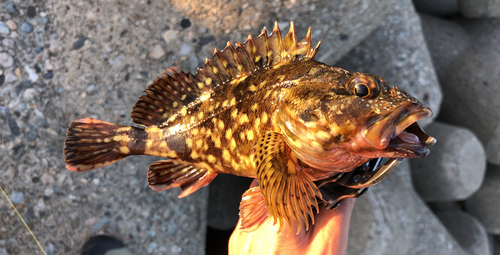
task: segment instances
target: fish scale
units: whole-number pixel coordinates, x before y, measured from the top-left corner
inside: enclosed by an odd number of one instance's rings
[[[385,80],[377,76],[353,72],[314,61],[320,43],[312,48],[310,28],[304,40],[297,42],[293,21],[289,31],[283,39],[277,22],[270,36],[265,29],[255,39],[250,36],[244,43],[229,44],[221,51],[215,50],[213,55],[196,74],[186,73],[176,67],[167,68],[152,82],[135,104],[131,114],[133,121],[142,127],[122,126],[90,118],[82,118],[73,121],[68,129],[65,150],[67,169],[77,172],[88,171],[111,164],[131,155],[147,155],[167,158],[149,165],[148,180],[151,189],[158,191],[179,187],[183,190],[179,197],[184,197],[207,185],[220,173],[234,174],[258,179],[258,185],[244,194],[240,207],[243,228],[252,229],[270,217],[282,227],[286,223],[305,221],[306,230],[310,227],[309,220],[314,223],[313,208],[318,212],[318,201],[332,207],[342,198],[364,194],[362,189],[380,182],[394,167],[388,167],[364,181],[366,185],[352,185],[352,177],[344,172],[362,173],[358,168],[375,158],[385,157],[392,158],[424,157],[428,152],[429,138],[414,121],[431,115],[430,109],[424,107],[414,98],[395,87],[391,89]],[[338,186],[319,189],[327,182],[337,182]]]

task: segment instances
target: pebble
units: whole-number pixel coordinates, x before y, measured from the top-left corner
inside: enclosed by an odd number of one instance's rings
[[[479,220],[483,225],[488,233],[496,235],[500,234],[500,193],[500,166],[495,166],[490,164],[484,179],[484,183],[481,187],[475,194],[465,201],[465,207],[468,212]]]
[[[105,224],[109,222],[109,218],[106,217],[102,219],[92,228],[92,232],[95,232],[101,229]]]
[[[185,43],[181,46],[180,52],[179,50],[179,55],[184,56],[186,56],[190,54],[192,50],[192,47],[189,45]]]
[[[438,142],[434,146],[430,147],[431,152],[426,158],[411,160],[413,181],[416,190],[425,201],[430,202],[460,200],[466,199],[479,189],[482,183],[486,168],[486,157],[485,150],[478,138],[470,130],[436,121],[426,128],[426,133],[436,138]]]
[[[21,31],[27,34],[27,33],[31,33],[33,30],[33,26],[30,24],[26,22],[23,22],[20,27]]]
[[[55,253],[55,249],[53,245],[54,244],[49,243],[49,244],[45,246],[45,251],[47,255],[54,255]]]
[[[43,74],[43,78],[48,79],[52,79],[53,77],[53,71],[48,71],[44,76]]]
[[[454,238],[456,239],[459,244],[468,254],[475,255],[487,255],[491,254],[488,237],[485,229],[479,221],[469,214],[458,209],[453,209],[453,210],[438,212],[436,215]]]
[[[38,136],[38,134],[36,130],[34,129],[33,129],[29,130],[29,131],[24,134],[26,135],[24,135],[26,139],[30,142],[34,141]]]
[[[27,65],[24,65],[24,68],[25,70],[28,74],[29,79],[31,82],[35,82],[39,79],[39,75],[36,73],[35,69],[32,68]]]
[[[175,30],[167,30],[162,33],[162,37],[165,41],[168,45],[169,44],[174,41],[178,39],[178,32]]]
[[[55,180],[53,176],[47,173],[44,173],[41,178],[42,183],[46,185],[51,185],[55,183]]]
[[[0,248],[0,255],[8,255],[7,250],[4,248]]]
[[[30,18],[32,18],[36,16],[36,7],[34,6],[28,6],[27,8],[26,15]]]
[[[165,52],[161,46],[162,45],[156,44],[150,53],[150,56],[155,59],[159,59],[165,55]]]
[[[29,88],[25,90],[23,94],[23,99],[26,101],[30,101],[34,99],[34,97],[39,93],[33,88]]]
[[[87,39],[86,37],[79,37],[75,43],[73,44],[72,48],[75,50],[81,49],[84,46]]]
[[[0,34],[9,34],[10,31],[8,27],[5,23],[0,21]]]
[[[5,75],[1,74],[0,75],[0,86],[2,86],[5,80]]]
[[[5,6],[8,12],[13,13],[15,13],[17,11],[15,5],[13,1],[8,1]]]
[[[17,29],[17,24],[12,20],[8,20],[6,23],[6,25],[10,28],[8,29],[15,30]]]
[[[45,17],[36,17],[37,22],[43,25],[47,24],[48,23],[48,19]]]
[[[147,249],[148,253],[154,252],[152,251],[158,247],[158,244],[156,242],[152,242],[152,244],[151,242]]]
[[[19,204],[23,202],[24,198],[24,194],[22,192],[14,191],[14,190],[11,192],[10,199],[14,204]]]
[[[91,92],[94,90],[95,86],[95,84],[91,84],[91,85],[87,87],[86,91],[90,93]]]
[[[13,58],[8,53],[4,52],[3,52],[1,53],[0,54],[0,64],[5,68],[11,67],[14,62]]]

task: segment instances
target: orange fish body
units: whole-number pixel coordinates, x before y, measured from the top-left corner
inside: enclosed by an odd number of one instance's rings
[[[419,119],[431,116],[430,108],[425,108],[414,98],[397,88],[390,88],[385,80],[377,76],[351,72],[314,61],[319,45],[311,47],[311,29],[303,40],[297,43],[293,22],[288,33],[283,39],[277,24],[269,37],[265,30],[255,40],[251,37],[244,43],[233,46],[229,43],[223,51],[215,51],[214,56],[194,75],[173,67],[162,72],[145,91],[132,110],[132,120],[143,128],[121,126],[89,118],[78,119],[72,122],[68,130],[65,152],[68,170],[79,172],[90,170],[111,164],[130,155],[147,155],[164,157],[169,159],[155,162],[149,168],[148,181],[151,188],[158,191],[181,186],[183,197],[210,183],[220,172],[256,178],[260,186],[245,192],[240,214],[245,228],[255,226],[270,216],[280,221],[304,220],[308,229],[308,215],[314,223],[313,207],[318,208],[317,198],[321,201],[323,196],[314,182],[350,171],[374,158],[386,157],[391,158],[423,157],[428,154],[429,138],[414,123]]]

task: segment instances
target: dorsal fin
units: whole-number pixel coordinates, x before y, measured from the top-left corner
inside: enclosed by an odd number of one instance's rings
[[[215,50],[213,57],[206,60],[204,66],[198,69],[198,73],[195,75],[181,71],[178,67],[172,67],[162,72],[145,91],[145,95],[141,96],[132,110],[132,118],[135,123],[148,126],[162,124],[188,104],[196,101],[202,94],[212,92],[214,88],[225,84],[235,79],[247,76],[260,69],[267,67],[294,61],[314,58],[320,46],[320,41],[313,49],[311,45],[311,28],[308,29],[308,33],[301,42],[297,42],[294,23],[290,22],[290,30],[283,39],[276,21],[275,26],[269,37],[265,28],[255,40],[251,35],[243,44],[236,42],[236,48],[230,43],[221,51]]]

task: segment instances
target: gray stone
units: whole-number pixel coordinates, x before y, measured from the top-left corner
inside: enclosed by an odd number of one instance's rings
[[[27,22],[23,22],[20,27],[21,31],[25,33],[31,33],[33,30],[33,26]]]
[[[494,134],[500,126],[500,111],[494,110],[500,108],[500,86],[497,86],[500,75],[500,55],[498,48],[500,41],[500,20],[463,20],[459,23],[465,28],[470,38],[474,40],[464,52],[444,70],[438,73],[441,86],[446,93],[444,95],[440,118],[444,122],[466,127],[473,131],[479,138],[485,147],[489,149],[487,153],[490,163],[500,164],[500,135]]]
[[[15,13],[17,10],[15,5],[13,1],[8,1],[5,5],[7,11],[11,13]]]
[[[3,52],[1,53],[0,54],[0,64],[5,68],[11,67],[14,61],[12,57],[8,53],[4,52]]]
[[[399,87],[417,98],[426,106],[430,107],[434,113],[434,117],[423,120],[419,122],[425,126],[431,122],[439,114],[439,108],[442,98],[442,94],[432,64],[430,56],[425,46],[425,42],[422,33],[419,19],[412,6],[410,1],[406,0],[395,5],[396,11],[389,16],[368,38],[341,59],[341,60],[334,65],[352,71],[356,71],[369,73],[379,75],[388,81],[390,85]]]
[[[21,192],[12,190],[14,191],[11,192],[10,199],[13,202],[11,203],[18,204],[23,203],[24,199],[24,194]]]
[[[0,255],[8,255],[7,250],[4,248],[0,248]]]
[[[431,152],[425,159],[415,159],[411,161],[413,171],[412,173],[415,189],[425,201],[449,201],[466,199],[479,189],[482,183],[486,168],[486,157],[484,149],[481,143],[473,133],[467,129],[439,122],[435,122],[426,128],[426,132],[436,138],[438,142],[431,148]]]
[[[454,254],[464,254],[461,248],[422,201],[412,188],[409,165],[405,160],[400,166],[384,180],[370,189],[366,195],[357,199],[351,218],[347,254],[357,255],[368,254],[372,255],[383,254]]]
[[[436,213],[436,215],[467,254],[476,255],[485,255],[492,254],[490,248],[488,235],[482,224],[476,219],[469,214],[460,210],[456,209],[454,210],[444,211]]]
[[[150,56],[155,59],[158,59],[164,56],[165,54],[165,52],[161,46],[161,45],[158,44],[154,46],[150,53]]]
[[[9,34],[10,31],[8,27],[4,22],[0,21],[0,34]]]
[[[220,230],[228,230],[235,227],[239,218],[239,206],[242,195],[250,186],[252,179],[231,175],[221,174],[216,177],[210,185],[209,194],[207,221],[208,226]]]
[[[466,50],[469,45],[469,38],[467,33],[464,28],[454,22],[424,14],[420,14],[420,17],[426,43],[432,58],[433,64],[438,75],[449,67],[451,63],[455,62],[460,55]]]
[[[192,47],[185,43],[181,46],[179,53],[181,56],[185,56],[190,54],[192,50]]]
[[[500,1],[496,0],[459,0],[459,7],[462,15],[468,18],[500,18]]]
[[[484,183],[478,191],[465,202],[466,210],[479,220],[485,227],[488,233],[497,235],[500,234],[500,213],[500,166],[496,166],[489,164],[487,172],[484,179]]]
[[[459,12],[458,0],[413,0],[416,9],[420,12],[430,14],[437,16],[447,16],[455,14]]]

